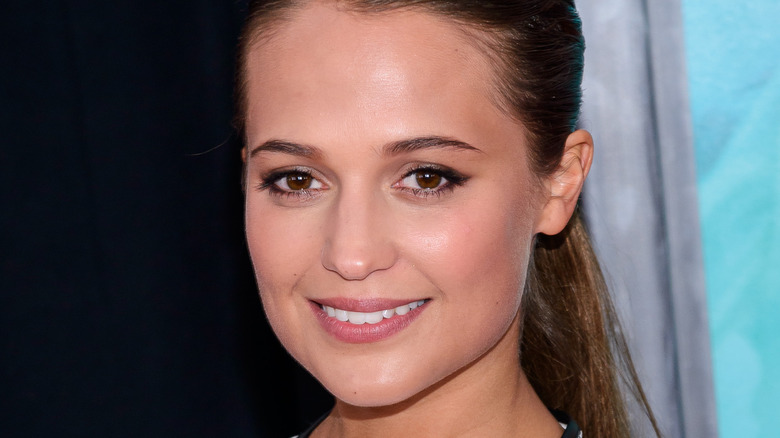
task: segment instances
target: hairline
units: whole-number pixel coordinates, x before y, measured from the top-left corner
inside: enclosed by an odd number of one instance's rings
[[[277,38],[280,28],[295,18],[295,14],[315,3],[329,4],[335,6],[338,11],[363,16],[374,16],[406,11],[422,13],[452,25],[463,42],[476,49],[491,77],[491,85],[488,89],[487,98],[498,111],[519,123],[522,133],[522,141],[526,146],[528,157],[536,180],[540,185],[547,173],[540,169],[535,169],[531,151],[536,140],[527,126],[528,121],[514,110],[507,91],[512,86],[508,84],[511,76],[509,63],[501,59],[502,36],[488,25],[469,21],[437,9],[424,1],[398,5],[364,5],[361,0],[289,0],[286,4],[263,15],[257,15],[248,19],[241,41],[237,74],[237,104],[236,125],[239,129],[245,145],[247,141],[245,124],[249,106],[248,99],[247,62],[248,54],[259,46],[272,43]]]

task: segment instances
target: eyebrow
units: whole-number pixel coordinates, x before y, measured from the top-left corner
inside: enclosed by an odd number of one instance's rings
[[[386,144],[382,149],[383,154],[392,156],[427,149],[447,149],[464,150],[482,152],[479,149],[465,142],[448,137],[434,136],[425,136],[401,140]],[[322,151],[318,148],[314,146],[296,143],[284,140],[273,139],[265,142],[254,148],[250,153],[251,158],[262,152],[274,152],[310,158],[318,158],[323,155]]]
[[[383,152],[389,155],[397,155],[425,149],[446,149],[467,150],[481,152],[479,149],[465,142],[451,138],[436,136],[427,136],[402,140],[385,145]]]
[[[317,158],[323,155],[319,149],[313,146],[295,143],[289,141],[273,139],[265,142],[254,148],[250,153],[250,157],[253,157],[262,152],[275,152],[298,156],[313,158]]]

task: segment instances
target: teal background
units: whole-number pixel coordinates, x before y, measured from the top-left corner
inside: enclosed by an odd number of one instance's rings
[[[687,58],[697,166],[697,173],[717,405],[720,436],[724,438],[745,438],[777,435],[777,419],[780,413],[780,273],[780,109],[780,0],[683,0]]]

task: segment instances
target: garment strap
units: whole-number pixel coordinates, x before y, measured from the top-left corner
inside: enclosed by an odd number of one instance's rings
[[[582,434],[580,429],[576,422],[566,413],[559,411],[551,410],[551,412],[558,422],[567,426],[561,438],[581,438]],[[312,424],[303,432],[299,435],[292,438],[309,438],[314,429],[321,423],[322,423],[331,412],[325,414]]]
[[[582,434],[580,429],[576,422],[567,414],[561,411],[551,410],[551,412],[558,422],[566,425],[565,430],[561,438],[581,438]]]
[[[330,410],[323,415],[316,421],[308,427],[305,431],[293,438],[309,438],[311,434],[317,426],[324,421],[326,417],[330,414]]]

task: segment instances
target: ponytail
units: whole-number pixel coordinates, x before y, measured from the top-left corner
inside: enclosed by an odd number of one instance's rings
[[[521,361],[524,371],[535,390],[547,407],[569,413],[590,437],[609,438],[623,438],[631,435],[626,407],[620,391],[619,370],[627,387],[646,413],[657,435],[661,435],[640,385],[600,268],[592,248],[585,224],[576,211],[565,230],[554,236],[538,235],[529,269],[522,307],[524,314],[521,342]]]

